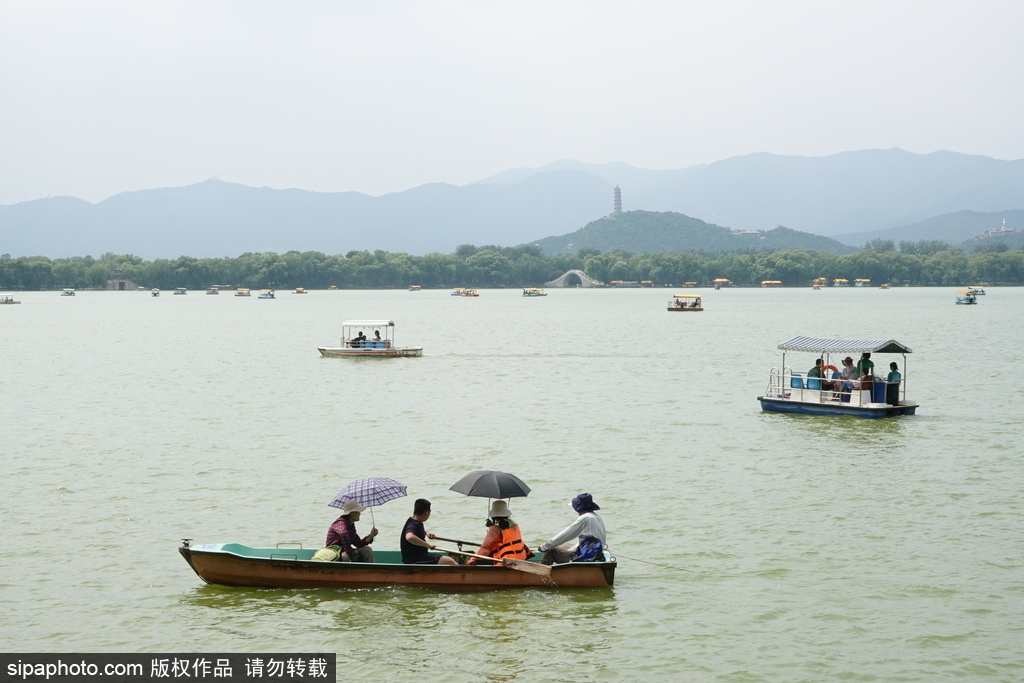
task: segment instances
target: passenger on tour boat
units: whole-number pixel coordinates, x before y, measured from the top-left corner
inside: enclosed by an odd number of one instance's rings
[[[510,518],[511,513],[507,503],[503,500],[499,499],[493,502],[489,511],[489,517],[486,522],[487,532],[476,554],[494,558],[497,561],[508,558],[525,560],[534,554],[523,542],[520,528],[514,520]],[[486,564],[487,560],[474,559],[470,560],[470,564]]]
[[[600,508],[589,493],[581,493],[569,503],[578,514],[578,518],[553,538],[542,544],[539,548],[544,554],[540,563],[548,565],[567,562],[600,561],[602,552],[607,545],[604,521],[596,512]],[[577,546],[572,548],[562,544],[575,538],[579,540]]]
[[[890,371],[887,376],[886,381],[890,383],[898,383],[901,379],[901,375],[898,370],[898,366],[896,362],[891,362],[889,368],[890,366]]]
[[[354,348],[359,348],[363,346],[367,340],[367,338],[361,330],[358,335],[350,342],[350,346]]]
[[[404,564],[440,564],[457,566],[457,562],[451,557],[447,555],[443,556],[429,553],[428,550],[437,549],[435,545],[426,540],[435,538],[435,534],[425,531],[424,522],[431,516],[431,502],[425,499],[417,499],[414,504],[414,513],[407,521],[403,529],[400,541],[402,560]]]
[[[840,387],[842,392],[847,393],[851,392],[854,387],[857,376],[857,371],[851,357],[847,357],[842,360],[843,369],[841,371],[841,383]]]
[[[369,547],[378,533],[377,527],[373,528],[367,536],[360,538],[356,532],[355,523],[359,521],[361,513],[366,507],[350,499],[343,505],[342,514],[330,527],[327,533],[326,546],[337,546],[341,554],[337,560],[341,561],[362,562],[374,562],[374,551]]]
[[[807,374],[808,378],[817,378],[821,379],[821,386],[823,389],[830,390],[832,389],[832,382],[826,380],[823,371],[824,363],[823,359],[819,358],[815,360],[815,367],[809,370]]]
[[[862,377],[866,375],[873,377],[874,362],[870,360],[870,352],[864,352],[856,365],[857,374]]]

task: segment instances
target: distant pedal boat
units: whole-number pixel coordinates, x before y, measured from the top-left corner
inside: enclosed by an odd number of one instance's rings
[[[422,347],[397,347],[395,343],[395,322],[390,320],[351,320],[342,322],[342,337],[338,347],[317,347],[323,357],[368,358],[422,357]],[[380,339],[376,338],[375,331],[383,334]],[[358,339],[361,332],[366,339]]]
[[[978,303],[977,298],[977,294],[969,290],[961,290],[957,292],[956,304],[961,305],[975,305]]]
[[[698,312],[703,311],[701,296],[675,294],[668,303],[667,310],[677,312]]]

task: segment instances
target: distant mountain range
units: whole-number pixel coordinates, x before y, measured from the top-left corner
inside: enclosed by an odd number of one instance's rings
[[[726,231],[705,233],[713,243],[732,244],[733,238],[798,246],[836,251],[873,239],[965,241],[1006,221],[1015,228],[1024,222],[1024,160],[1005,161],[950,152],[919,155],[894,149],[855,151],[817,158],[754,154],[677,170],[640,169],[619,163],[601,164],[561,161],[539,169],[514,169],[462,187],[446,184],[430,184],[376,198],[356,192],[329,193],[249,187],[213,179],[190,186],[126,192],[94,204],[66,196],[0,206],[0,254],[53,257],[129,253],[148,258],[236,256],[246,252],[318,251],[334,254],[377,249],[415,254],[452,253],[459,244],[491,245],[539,244],[554,251],[571,242],[581,247],[581,229],[610,249],[640,250],[639,244],[681,243],[664,237],[702,225]],[[614,186],[621,187],[624,213],[609,223]],[[625,216],[642,217],[650,224],[650,234],[637,234],[639,224]],[[759,231],[763,237],[732,235],[731,230]],[[631,230],[622,242],[614,238],[617,230]],[[684,242],[683,248],[714,248]]]

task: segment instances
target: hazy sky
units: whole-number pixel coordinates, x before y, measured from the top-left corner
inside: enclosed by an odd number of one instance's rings
[[[123,191],[192,184],[213,177],[246,185],[384,194],[431,182],[465,184],[513,167],[539,167],[564,158],[596,163],[618,161],[645,168],[681,168],[753,152],[816,156],[857,149],[899,147],[915,153],[949,150],[1004,159],[1024,158],[1024,36],[1024,3],[1019,0],[812,0],[705,1],[365,0],[125,0],[0,0],[0,205],[64,194],[96,202]]]

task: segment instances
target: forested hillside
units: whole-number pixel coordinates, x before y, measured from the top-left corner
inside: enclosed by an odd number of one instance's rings
[[[568,254],[574,249],[588,248],[603,251],[626,250],[636,252],[659,253],[685,250],[689,251],[716,252],[739,250],[752,250],[761,251],[793,248],[826,251],[837,254],[854,253],[857,249],[823,236],[800,232],[780,226],[772,230],[738,232],[676,212],[629,211],[597,220],[574,232],[533,242],[547,254]]]

